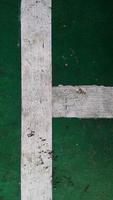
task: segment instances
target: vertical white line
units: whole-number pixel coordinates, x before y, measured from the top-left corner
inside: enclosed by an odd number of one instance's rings
[[[21,200],[52,200],[52,186],[51,181],[52,177],[52,115],[51,102],[52,98],[51,95],[52,91],[51,74],[51,0],[22,0],[21,11],[21,25],[22,63],[22,137],[21,178]]]

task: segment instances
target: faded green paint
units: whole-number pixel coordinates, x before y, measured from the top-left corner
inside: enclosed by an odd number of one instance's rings
[[[0,0],[0,200],[20,200],[20,15],[20,0]]]
[[[53,119],[53,134],[54,132],[53,140],[53,145],[54,149],[53,156],[53,200],[111,200],[113,197],[113,186],[112,188],[113,180],[113,120],[101,119],[96,119],[98,120],[92,119],[83,120],[73,119],[65,119]]]
[[[53,78],[53,85],[63,84],[64,85],[79,85],[86,84],[109,85],[113,85],[113,1],[111,0],[106,1],[98,0],[85,0],[87,1],[79,0],[53,0],[53,13],[52,17],[53,25]]]

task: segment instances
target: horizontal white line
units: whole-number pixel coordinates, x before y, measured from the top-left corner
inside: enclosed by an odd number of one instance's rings
[[[22,116],[22,142],[21,165],[21,200],[52,200],[52,185],[51,181],[52,177],[52,118],[52,109],[51,105],[52,99],[51,67],[51,0],[46,0],[42,1],[36,0],[22,0],[21,13],[21,38],[22,50],[21,48],[22,56]]]
[[[113,87],[95,86],[61,86],[57,87],[53,87],[52,91],[53,93],[53,117],[63,117],[82,118],[113,118]]]

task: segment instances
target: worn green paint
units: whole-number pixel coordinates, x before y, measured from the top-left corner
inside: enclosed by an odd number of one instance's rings
[[[84,120],[76,119],[65,119],[53,119],[53,134],[54,132],[53,141],[54,150],[53,159],[53,199],[56,200],[111,200],[113,196],[113,189],[112,185],[113,181],[113,120],[101,119],[82,119]]]
[[[20,15],[19,17],[20,11],[20,0],[0,0],[0,200],[20,200],[20,157],[21,153],[20,148],[20,107],[21,109],[20,102],[20,59]]]
[[[87,1],[79,0],[53,0],[53,13],[52,17],[53,31],[53,66],[53,85],[63,84],[64,85],[79,85],[86,84],[109,85],[113,85],[113,1],[111,0],[106,1],[98,0],[85,0]]]

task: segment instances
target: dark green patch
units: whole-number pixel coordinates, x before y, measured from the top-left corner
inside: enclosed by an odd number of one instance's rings
[[[102,85],[113,85],[113,1],[111,0],[106,1],[98,0],[85,0],[87,1],[79,0],[53,0],[53,12],[52,16],[53,32],[52,38],[53,50],[52,48],[53,56],[53,85],[60,85],[58,84],[69,85],[93,84]]]
[[[113,195],[113,190],[112,186],[113,180],[113,120],[101,119],[94,120],[94,119],[81,120],[75,119],[66,119],[60,118],[62,119],[53,119],[53,142],[54,156],[57,159],[53,159],[53,200],[111,200]]]
[[[0,0],[0,200],[20,200],[20,142],[20,112],[21,108],[20,103],[20,66],[21,61],[20,56],[20,0]]]

